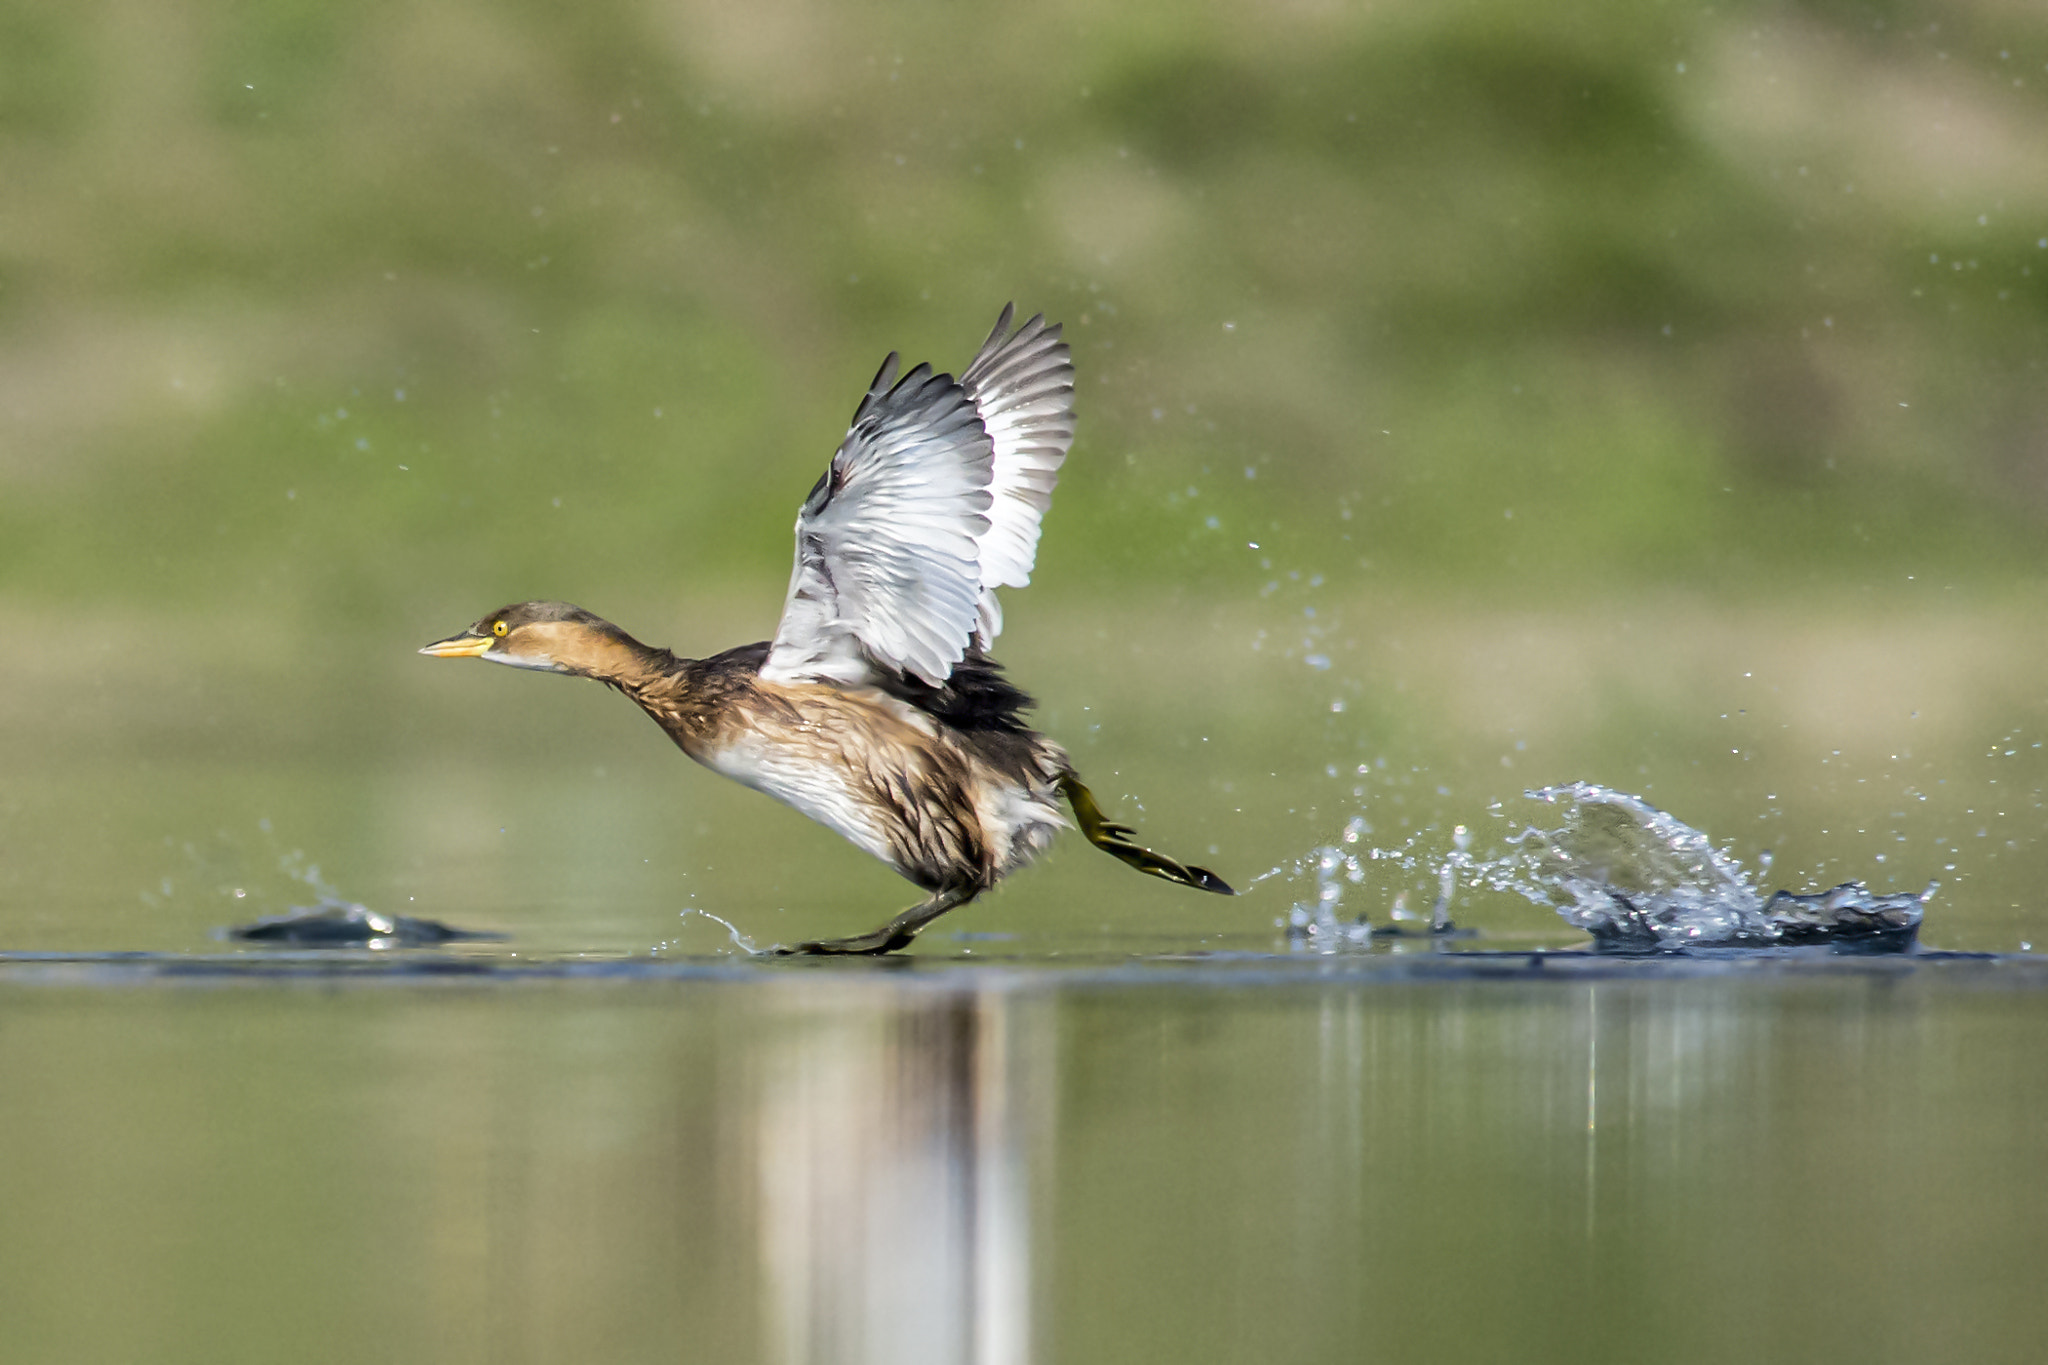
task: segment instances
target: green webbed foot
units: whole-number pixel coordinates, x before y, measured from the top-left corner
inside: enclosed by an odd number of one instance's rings
[[[1219,894],[1234,895],[1234,891],[1221,877],[1206,868],[1182,863],[1138,845],[1134,840],[1135,829],[1106,819],[1092,794],[1073,773],[1069,772],[1060,777],[1060,788],[1072,807],[1082,834],[1094,845],[1140,871],[1165,880]]]

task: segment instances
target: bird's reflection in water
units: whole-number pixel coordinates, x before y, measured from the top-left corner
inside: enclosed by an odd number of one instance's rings
[[[908,991],[885,1013],[820,1010],[795,1023],[773,1057],[757,1111],[761,1225],[767,1335],[781,1359],[793,1362],[961,1362],[1007,1365],[1031,1359],[1029,1169],[1034,1134],[1044,1132],[1049,1091],[1025,1041],[1045,1033],[1021,1027],[1016,1014],[1030,1006],[1004,990],[970,993]]]

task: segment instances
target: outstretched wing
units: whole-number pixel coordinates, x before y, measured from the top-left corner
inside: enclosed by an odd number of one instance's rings
[[[1069,347],[1060,339],[1061,328],[1035,316],[1006,338],[1014,311],[1007,304],[987,340],[960,379],[992,440],[994,450],[988,530],[978,541],[982,589],[978,605],[977,642],[986,649],[1001,631],[1002,617],[995,588],[1028,586],[1043,518],[1074,435],[1073,372]]]
[[[1071,365],[1058,331],[1036,317],[1008,336],[1012,310],[1006,306],[996,328],[959,382],[922,364],[894,383],[899,357],[891,354],[872,383],[830,467],[808,496],[797,518],[795,562],[785,611],[760,674],[772,680],[827,679],[854,684],[873,681],[877,669],[909,674],[935,687],[943,684],[972,644],[991,642],[1002,626],[994,588],[1028,583],[1042,516],[1072,436]]]
[[[971,400],[953,379],[921,365],[894,384],[899,357],[892,353],[876,376],[830,466],[806,498],[796,522],[796,552],[789,596],[761,675],[770,679],[827,678],[852,683],[868,681],[874,666],[910,673],[936,687],[962,657],[976,618],[980,581],[977,541],[988,530],[993,446]]]

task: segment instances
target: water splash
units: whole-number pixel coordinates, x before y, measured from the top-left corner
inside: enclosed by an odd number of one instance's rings
[[[282,850],[268,816],[253,823],[259,838],[253,847],[245,831],[218,828],[209,839],[187,840],[165,837],[165,846],[182,855],[182,865],[164,873],[154,891],[142,891],[142,902],[154,909],[169,909],[187,898],[228,907],[238,914],[267,905],[285,907],[252,921],[215,927],[215,938],[277,947],[385,949],[434,946],[467,941],[496,941],[506,936],[495,932],[462,929],[433,920],[375,910],[353,899],[323,877],[320,867],[301,849]],[[313,904],[301,904],[309,893]]]
[[[299,903],[310,893],[314,910],[354,904],[353,899],[323,877],[320,867],[301,848],[284,851],[267,816],[254,822],[259,838],[252,844],[245,831],[219,827],[209,838],[181,840],[169,835],[162,842],[176,857],[175,865],[165,871],[154,888],[141,891],[141,901],[154,910],[191,900],[215,901],[241,913],[253,907],[287,907],[296,912],[310,909]]]
[[[730,942],[744,954],[751,956],[761,956],[765,950],[757,947],[751,938],[743,933],[730,921],[706,909],[692,905],[683,908],[679,913],[679,918],[687,922],[695,916],[723,929]],[[654,946],[651,951],[657,955],[677,950],[682,946],[680,940],[668,940]]]
[[[455,942],[503,940],[504,935],[492,932],[463,930],[437,921],[378,912],[358,903],[325,897],[315,906],[296,908],[286,914],[271,916],[223,931],[226,937],[240,941],[297,948],[361,948],[375,951],[412,947],[436,947]]]
[[[1295,901],[1285,919],[1276,922],[1297,949],[1328,953],[1368,947],[1376,940],[1420,936],[1443,938],[1467,936],[1451,922],[1449,911],[1456,884],[1471,866],[1471,835],[1464,825],[1455,826],[1452,851],[1438,863],[1418,847],[1423,834],[1411,835],[1401,847],[1390,849],[1367,844],[1373,826],[1361,814],[1349,820],[1338,843],[1317,848],[1290,864],[1283,864],[1252,880],[1252,886],[1278,874],[1294,880],[1314,877],[1314,899]],[[1438,892],[1424,928],[1418,927],[1426,917],[1408,908],[1408,890],[1397,892],[1390,908],[1391,923],[1373,926],[1367,911],[1348,916],[1342,912],[1348,890],[1366,883],[1370,863],[1385,863],[1400,871],[1432,873],[1437,877]]]
[[[1553,831],[1531,827],[1511,841],[1515,846],[1506,856],[1476,867],[1488,885],[1554,908],[1567,922],[1592,934],[1600,947],[1632,951],[1670,951],[1703,946],[1770,946],[1832,942],[1887,948],[1909,947],[1917,934],[1926,902],[1939,883],[1916,894],[1876,895],[1856,881],[1810,896],[1781,891],[1764,898],[1747,868],[1713,844],[1707,835],[1633,795],[1582,781],[1528,792],[1530,798],[1563,808],[1563,823]]]
[[[1362,833],[1369,829],[1363,817],[1353,817],[1343,836],[1349,847],[1334,845],[1317,848],[1303,860],[1314,873],[1316,890],[1313,902],[1297,901],[1291,908],[1285,925],[1290,940],[1321,952],[1335,952],[1345,948],[1370,946],[1374,929],[1363,913],[1347,921],[1340,913],[1346,884],[1362,884],[1366,873],[1356,848]]]

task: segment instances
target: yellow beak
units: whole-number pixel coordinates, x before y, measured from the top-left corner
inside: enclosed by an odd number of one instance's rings
[[[422,654],[440,657],[471,657],[480,656],[488,652],[494,642],[493,637],[465,632],[429,645],[417,651]]]

